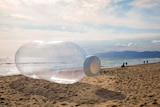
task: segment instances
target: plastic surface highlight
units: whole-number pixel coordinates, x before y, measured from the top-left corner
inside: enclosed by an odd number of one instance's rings
[[[42,79],[47,80],[53,82],[65,84],[71,84],[76,82],[80,80],[85,77],[85,74],[83,68],[83,64],[87,55],[87,54],[84,49],[83,49],[77,45],[71,42],[47,42],[47,43],[40,41],[36,41],[34,42],[26,43],[17,50],[15,57],[15,62],[18,69],[22,74],[28,77],[36,79]]]

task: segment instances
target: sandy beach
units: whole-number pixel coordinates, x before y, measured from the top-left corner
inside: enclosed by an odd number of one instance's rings
[[[86,77],[82,80],[77,83],[69,85],[58,84],[50,82],[43,80],[38,80],[29,78],[22,75],[8,76],[4,77],[0,77],[0,107],[160,107],[160,63],[151,63],[153,64],[148,64],[136,65],[123,68],[118,67],[114,68],[103,68],[100,73],[97,77]]]

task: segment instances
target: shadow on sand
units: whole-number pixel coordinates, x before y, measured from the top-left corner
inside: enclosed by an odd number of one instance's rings
[[[44,80],[38,80],[25,77],[23,78],[17,79],[17,80],[10,83],[10,87],[15,90],[19,92],[23,93],[27,96],[34,95],[43,96],[47,98],[51,101],[57,102],[61,102],[65,101],[70,103],[85,104],[94,104],[108,101],[109,100],[121,100],[125,98],[125,96],[119,92],[112,91],[105,89],[101,88],[101,87],[85,83],[80,83],[80,82],[73,84],[68,85],[52,83]]]

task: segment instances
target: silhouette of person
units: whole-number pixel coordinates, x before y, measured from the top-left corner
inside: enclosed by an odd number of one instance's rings
[[[145,65],[145,60],[144,63]]]
[[[148,60],[146,62],[148,65]]]
[[[128,66],[128,63],[126,61],[126,66]]]
[[[125,67],[125,66],[124,62],[121,67],[121,68]]]

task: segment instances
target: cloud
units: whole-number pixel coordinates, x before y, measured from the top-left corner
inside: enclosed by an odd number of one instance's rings
[[[158,0],[154,0],[154,3],[153,0],[135,0],[130,4],[132,5],[139,8],[151,8],[158,7],[160,3],[160,1]]]
[[[43,29],[29,29],[15,28],[17,27],[11,28],[5,27],[1,27],[0,30],[0,39],[3,40],[13,40],[11,41],[20,40],[25,42],[28,41],[38,40],[49,41],[59,40],[70,41],[74,41],[93,40],[105,40],[122,39],[132,39],[141,37],[142,38],[148,38],[159,37],[159,34],[155,33],[151,33],[133,34],[121,33],[119,34],[115,33],[114,29],[98,30],[97,30],[90,28],[83,28],[88,32],[71,32],[67,30],[64,29],[68,29],[67,28],[60,30],[55,30],[49,29],[51,30]],[[128,45],[128,42],[127,44],[124,45]]]
[[[154,40],[150,43],[156,44],[160,44],[160,40]]]
[[[133,46],[137,45],[136,44],[136,43],[129,42],[127,45],[128,47]]]
[[[142,27],[140,28],[153,29],[160,29],[160,2],[159,0],[155,0],[154,2],[151,0],[135,0],[132,2],[128,4],[133,7],[125,14],[132,19],[133,18],[135,24],[132,25],[135,25]]]
[[[130,42],[128,43],[119,43],[115,44],[115,46],[128,47],[135,46],[137,44],[135,43]]]
[[[93,17],[97,15],[97,11],[110,3],[111,3],[112,0],[98,0],[100,1],[94,0],[52,0],[39,0],[41,1],[33,0],[15,0],[14,2],[11,0],[12,1],[7,0],[6,2],[2,1],[1,5],[0,3],[0,10],[4,12],[4,16],[6,12],[8,17],[11,19],[15,19],[15,18],[19,20],[26,20],[30,22],[33,22],[37,24],[39,23],[42,24],[56,24],[61,23],[59,24],[65,23],[69,24],[70,23],[72,24],[76,22],[79,22],[90,19],[90,17]]]
[[[116,46],[120,46],[125,47],[126,45],[127,44],[118,43],[114,45]]]
[[[134,0],[130,1],[126,0],[0,0],[0,43],[2,40],[4,45],[8,45],[9,43],[4,41],[8,41],[13,44],[17,42],[17,46],[25,42],[30,41],[36,40],[51,41],[58,40],[71,41],[96,40],[106,40],[121,39],[144,38],[153,38],[155,37],[159,39],[160,33],[160,14],[159,16],[160,9],[160,5],[159,0],[155,0],[154,2],[150,0]],[[122,41],[117,41],[120,43],[112,44],[118,47],[115,48],[119,48],[118,46],[122,46],[120,48],[133,48],[137,49],[136,44],[132,42],[127,42],[123,43]],[[155,43],[155,41],[152,42]],[[12,46],[9,47],[12,48]]]
[[[21,26],[34,25],[39,26],[37,25],[46,26],[50,25],[59,26],[64,26],[66,27],[71,26],[76,27],[83,26],[83,24],[87,23],[91,23],[94,25],[103,25],[105,24],[115,26],[122,26],[134,28],[148,28],[160,28],[160,24],[156,23],[153,23],[154,19],[149,22],[137,16],[141,14],[142,13],[138,11],[133,7],[135,7],[139,4],[145,4],[145,2],[139,2],[135,0],[132,4],[131,6],[134,6],[130,9],[126,10],[122,9],[123,5],[119,5],[117,4],[123,0],[69,0],[33,0],[7,0],[5,1],[1,0],[0,9],[2,14],[0,16],[1,23],[11,25]],[[159,5],[158,0],[155,4]],[[160,18],[157,18],[158,22]],[[129,2],[127,5],[129,6]]]

